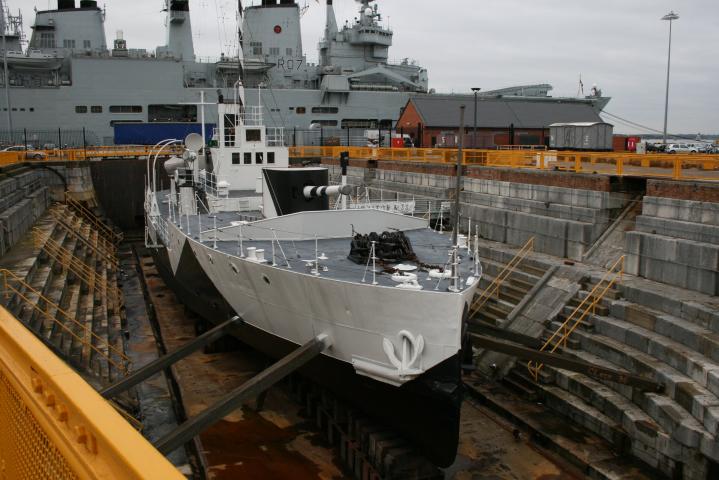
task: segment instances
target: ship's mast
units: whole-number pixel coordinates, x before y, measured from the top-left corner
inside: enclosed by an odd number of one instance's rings
[[[12,138],[13,129],[10,97],[9,76],[9,70],[7,60],[7,53],[6,36],[7,32],[6,21],[6,8],[3,0],[0,0],[0,27],[2,34],[3,63],[4,75],[4,81],[5,91],[7,110],[8,128],[10,132],[10,137]]]

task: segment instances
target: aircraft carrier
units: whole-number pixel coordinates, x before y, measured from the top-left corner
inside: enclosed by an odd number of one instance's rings
[[[1,0],[0,7],[4,17],[6,64],[0,83],[5,92],[0,101],[5,113],[0,119],[0,131],[86,130],[86,143],[109,146],[115,142],[115,126],[123,124],[200,124],[200,92],[204,92],[207,118],[216,118],[218,95],[231,99],[240,72],[237,52],[220,55],[214,60],[200,59],[195,53],[189,0],[165,0],[165,44],[149,50],[124,37],[123,31],[113,32],[114,38],[109,40],[104,25],[116,4],[101,8],[95,0],[58,0],[54,10],[37,10],[28,43],[21,15],[12,15],[7,0]],[[241,42],[247,105],[262,105],[266,124],[289,129],[329,128],[392,129],[411,95],[431,95],[428,70],[409,58],[394,64],[389,61],[394,32],[385,25],[378,5],[370,0],[362,0],[355,20],[337,23],[332,0],[326,2],[326,25],[319,42],[318,63],[310,63],[302,44],[301,25],[302,9],[295,0],[262,0],[261,4],[244,8],[238,1],[243,36]],[[523,96],[561,102],[562,98],[550,98],[551,84],[537,84],[483,92],[484,96]],[[583,99],[600,111],[610,99],[598,94]]]

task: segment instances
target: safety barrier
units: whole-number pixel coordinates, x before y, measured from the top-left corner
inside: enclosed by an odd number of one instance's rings
[[[494,294],[499,298],[500,290],[503,284],[522,262],[534,248],[534,237],[531,237],[510,261],[505,266],[489,285],[473,303],[470,309],[469,318],[474,317]]]
[[[103,297],[109,300],[109,303],[119,308],[122,303],[122,295],[120,291],[117,287],[110,286],[104,278],[98,276],[96,269],[89,266],[70,251],[57,242],[48,234],[37,228],[33,228],[33,238],[36,247],[45,251],[51,258],[78,277],[89,289],[98,293]]]
[[[562,324],[546,341],[540,349],[540,351],[547,351],[553,354],[559,347],[565,347],[570,336],[585,320],[590,313],[595,314],[597,304],[601,301],[609,290],[623,277],[624,269],[625,256],[621,256],[609,269],[591,291],[572,312]],[[538,362],[528,361],[527,366],[529,371],[537,381],[543,364]]]
[[[6,306],[13,296],[39,313],[83,345],[85,350],[91,350],[105,360],[122,374],[126,374],[131,361],[123,352],[93,332],[90,325],[85,325],[72,316],[55,303],[36,290],[21,278],[8,270],[0,269],[0,274],[2,278],[3,296]],[[58,319],[55,315],[62,317],[62,319]],[[41,304],[45,305],[44,309]],[[35,300],[31,299],[31,295]]]
[[[42,150],[34,150],[11,152],[0,152],[0,166],[10,165],[28,162],[71,161],[99,160],[107,158],[128,158],[145,157],[156,152],[155,146],[146,146],[142,145],[138,146],[126,145],[128,146],[96,146],[84,148],[68,149]],[[169,155],[174,154],[182,153],[182,146],[172,146],[165,149],[165,153]]]
[[[5,309],[0,307],[0,478],[17,479],[47,478],[60,480],[83,479],[185,479],[180,473],[75,372],[58,358]]]
[[[48,210],[58,224],[69,234],[78,240],[91,250],[111,268],[116,269],[119,267],[119,262],[116,256],[116,252],[112,244],[112,248],[108,248],[108,246],[102,243],[101,239],[98,235],[97,243],[94,244],[91,239],[86,237],[77,231],[74,225],[70,224],[65,217],[64,212],[56,208],[52,208]]]
[[[661,177],[676,179],[690,179],[719,180],[719,154],[641,154],[622,152],[588,152],[528,150],[484,150],[464,149],[462,163],[468,165],[493,167],[567,171],[579,173],[593,173],[622,176]],[[352,159],[440,164],[456,164],[458,151],[453,149],[385,148],[353,147],[289,147],[290,158],[339,158],[340,153],[347,151]]]
[[[70,207],[86,221],[106,239],[116,245],[117,245],[123,240],[123,234],[117,232],[98,218],[97,215],[80,202],[72,198],[69,192],[66,192],[65,199],[66,204]]]

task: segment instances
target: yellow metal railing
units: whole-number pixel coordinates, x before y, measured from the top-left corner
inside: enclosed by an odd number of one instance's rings
[[[72,198],[67,191],[65,197],[65,202],[86,221],[90,223],[93,227],[95,229],[109,241],[116,245],[122,241],[123,237],[122,233],[118,233],[109,226],[103,222],[89,209],[80,202]]]
[[[109,253],[114,256],[117,251],[117,245],[110,240],[97,228],[96,223],[91,220],[87,220],[84,216],[79,214],[73,209],[68,207],[68,204],[57,204],[52,207],[52,211],[56,214],[60,211],[60,215],[55,216],[62,218],[65,222],[76,223],[80,227],[83,223],[87,227],[89,227],[87,235],[83,236],[89,241],[94,241],[92,238],[92,233],[97,232],[97,236],[96,241],[98,246]]]
[[[608,270],[602,278],[562,324],[547,340],[539,350],[554,353],[559,347],[566,347],[568,339],[571,335],[585,320],[590,313],[594,314],[598,303],[603,299],[606,294],[616,283],[622,279],[624,271],[625,256],[621,256]],[[540,371],[544,364],[532,361],[528,361],[527,366],[529,371],[538,381]]]
[[[0,269],[0,276],[2,277],[3,295],[6,305],[14,295],[26,305],[32,308],[83,345],[83,350],[87,353],[91,350],[106,360],[122,374],[126,374],[131,361],[122,350],[115,347],[92,331],[91,325],[85,325],[72,316],[51,300],[46,297],[12,272],[4,269]],[[35,297],[35,301],[29,297]],[[41,307],[41,302],[45,307]]]
[[[37,228],[33,228],[33,237],[36,247],[42,249],[54,260],[77,276],[83,282],[87,285],[90,290],[97,292],[119,308],[122,302],[122,295],[120,291],[117,287],[110,286],[105,279],[98,275],[95,269],[91,267],[77,257],[70,251],[62,246],[49,235]]]
[[[14,479],[93,480],[97,479],[148,480],[180,480],[185,478],[139,433],[76,373],[57,357],[4,308],[0,307],[0,479]]]
[[[639,154],[628,152],[587,152],[539,150],[492,150],[464,149],[462,161],[464,165],[545,170],[556,170],[614,175],[621,176],[625,175],[682,179],[719,180],[719,155],[713,154]],[[289,152],[291,158],[311,158],[315,157],[338,158],[341,152],[348,151],[351,158],[380,161],[402,161],[418,163],[445,164],[457,164],[457,149],[435,148],[391,148],[345,147],[290,147]]]
[[[495,295],[499,298],[500,289],[504,283],[512,273],[516,271],[518,267],[521,263],[534,248],[534,237],[531,237],[510,261],[505,266],[489,285],[472,304],[470,311],[469,318],[472,318],[486,303],[491,298]]]
[[[91,250],[101,259],[105,261],[110,268],[117,269],[119,266],[119,262],[115,254],[115,251],[109,249],[99,241],[94,245],[91,239],[78,232],[75,226],[68,222],[63,212],[57,209],[51,208],[49,211],[58,224],[69,234],[78,240]]]
[[[145,157],[151,154],[156,153],[157,149],[153,146],[131,146],[96,146],[84,148],[41,150],[35,150],[12,152],[0,152],[0,166],[29,162],[71,161],[100,160],[104,158],[125,157]],[[168,147],[164,150],[168,155],[182,153],[182,147],[174,145]]]

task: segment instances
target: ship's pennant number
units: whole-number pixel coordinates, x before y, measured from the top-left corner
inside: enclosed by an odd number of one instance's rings
[[[284,57],[280,57],[277,61],[277,68],[286,71],[292,71],[296,70],[299,71],[304,62],[302,58],[295,59],[293,58],[289,58],[285,59]]]

